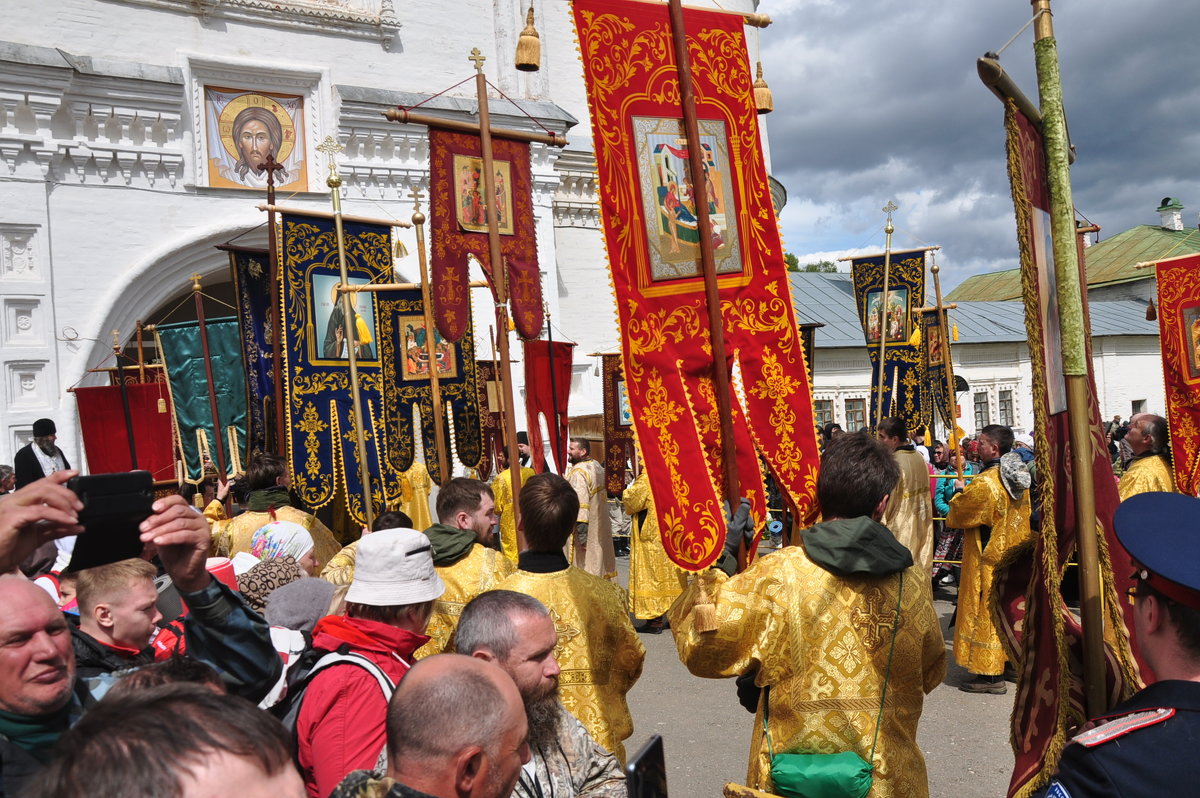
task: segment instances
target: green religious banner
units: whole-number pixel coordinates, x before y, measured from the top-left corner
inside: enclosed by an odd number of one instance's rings
[[[196,484],[203,479],[207,470],[215,470],[216,446],[210,391],[215,395],[220,432],[226,453],[226,469],[228,476],[241,473],[247,435],[246,379],[241,350],[241,341],[237,318],[230,317],[208,320],[205,326],[213,384],[209,385],[198,321],[159,325],[155,330],[156,342],[167,370],[167,380],[175,413],[175,443],[183,468],[183,479]]]

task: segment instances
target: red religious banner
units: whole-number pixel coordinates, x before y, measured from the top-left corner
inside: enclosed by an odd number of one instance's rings
[[[1200,255],[1190,255],[1156,263],[1159,327],[1171,451],[1177,490],[1194,497],[1200,489]]]
[[[575,0],[573,7],[589,100],[608,258],[617,300],[629,409],[651,485],[665,550],[674,563],[692,572],[708,567],[720,555],[724,534],[722,444],[736,447],[739,495],[751,498],[753,517],[760,525],[765,516],[765,490],[756,452],[760,451],[801,520],[813,515],[818,459],[810,388],[763,159],[741,17],[686,9],[685,24],[699,126],[699,141],[689,141],[683,132],[679,82],[666,6],[616,0]],[[721,441],[707,308],[700,266],[700,237],[712,241],[729,364],[738,368],[742,391],[732,397],[734,441]],[[699,148],[708,186],[704,196],[696,196],[688,162],[691,147]],[[706,202],[711,227],[699,230],[696,206]]]
[[[491,280],[496,266],[490,262],[486,208],[490,199],[485,196],[479,137],[433,128],[429,129],[431,196],[432,283],[437,328],[448,341],[459,341],[467,331],[471,313],[467,256],[476,257]],[[512,318],[519,334],[526,339],[536,338],[541,332],[543,315],[541,282],[538,268],[531,188],[529,149],[527,144],[499,138],[493,139],[495,202],[502,258],[507,265],[507,282]]]
[[[603,398],[605,425],[605,452],[606,490],[609,498],[620,498],[629,483],[627,476],[630,466],[637,458],[632,416],[628,398],[628,392],[621,366],[619,354],[603,354],[602,358],[603,368]]]
[[[1011,660],[1022,664],[1011,722],[1015,763],[1008,796],[1025,798],[1044,785],[1054,771],[1068,735],[1086,719],[1082,674],[1082,632],[1078,618],[1066,607],[1061,594],[1061,574],[1074,553],[1077,531],[1072,485],[1089,477],[1093,485],[1098,525],[1105,619],[1106,694],[1110,707],[1136,690],[1138,676],[1122,611],[1129,603],[1119,600],[1117,591],[1132,569],[1113,531],[1112,518],[1119,500],[1104,440],[1093,375],[1087,303],[1084,297],[1084,327],[1088,352],[1088,418],[1092,431],[1090,473],[1073,474],[1051,234],[1045,160],[1041,133],[1009,100],[1007,104],[1008,168],[1016,216],[1028,342],[1032,367],[1035,446],[1041,529],[1027,545],[1008,552],[997,566],[993,592],[997,605],[993,611]],[[1082,257],[1074,265],[1084,277]]]
[[[119,385],[79,388],[75,390],[82,437],[90,473],[114,473],[138,469],[149,471],[155,481],[176,480],[176,474],[172,427],[171,398],[165,382],[127,383],[123,391]]]
[[[532,466],[539,474],[546,470],[542,437],[542,418],[544,420],[555,462],[555,473],[565,472],[567,465],[568,425],[568,400],[570,389],[574,343],[538,340],[524,342],[525,399],[529,445],[533,460]]]

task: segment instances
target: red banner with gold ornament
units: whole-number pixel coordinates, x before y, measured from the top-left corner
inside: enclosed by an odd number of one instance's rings
[[[1200,489],[1200,255],[1189,255],[1156,263],[1159,328],[1171,452],[1177,490],[1194,497]]]
[[[430,144],[432,283],[437,328],[447,340],[457,342],[466,333],[471,315],[467,256],[475,256],[493,282],[495,265],[490,262],[483,170],[479,137],[432,128],[428,131]],[[543,309],[532,202],[529,145],[501,138],[493,138],[494,193],[502,259],[507,266],[507,282],[512,320],[519,334],[526,339],[536,338],[542,330]]]
[[[720,554],[725,531],[721,445],[707,309],[699,260],[700,236],[713,243],[729,367],[736,367],[742,391],[731,398],[740,495],[751,497],[756,522],[765,518],[765,492],[755,449],[761,452],[800,519],[813,515],[818,459],[810,389],[759,138],[741,17],[686,9],[685,24],[701,141],[689,142],[683,132],[679,82],[666,6],[614,0],[575,0],[573,7],[589,99],[608,257],[617,301],[630,410],[653,493],[665,549],[675,564],[692,571],[708,567]],[[699,146],[708,188],[703,197],[694,196],[688,162],[691,146]],[[697,202],[707,203],[711,225],[707,231],[697,228]]]
[[[1119,501],[1105,444],[1091,363],[1090,321],[1085,294],[1083,308],[1085,339],[1089,363],[1087,414],[1092,435],[1084,473],[1074,471],[1062,360],[1055,266],[1050,238],[1049,196],[1041,131],[1009,100],[1006,107],[1008,169],[1016,215],[1022,287],[1032,373],[1035,447],[1041,526],[1030,542],[1005,553],[996,567],[992,596],[992,613],[1012,662],[1021,663],[1011,721],[1014,767],[1008,791],[1009,798],[1028,798],[1047,783],[1071,734],[1086,718],[1083,681],[1079,664],[1083,659],[1081,624],[1062,599],[1062,573],[1075,551],[1078,534],[1090,533],[1098,537],[1105,618],[1105,694],[1109,707],[1127,697],[1139,684],[1122,610],[1131,606],[1120,599],[1132,568],[1113,531],[1112,518]],[[1097,530],[1078,530],[1073,495],[1083,481],[1090,481],[1094,490]],[[1086,283],[1082,258],[1071,265]]]

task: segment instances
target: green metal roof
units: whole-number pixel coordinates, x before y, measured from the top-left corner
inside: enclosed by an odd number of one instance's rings
[[[1089,287],[1153,278],[1153,270],[1133,268],[1138,263],[1170,258],[1200,252],[1200,230],[1195,227],[1178,231],[1167,230],[1157,225],[1140,225],[1101,241],[1086,250],[1085,255],[1088,283]]]
[[[945,301],[994,301],[1018,299],[1021,295],[1020,269],[1008,270],[981,274],[972,276],[963,281],[945,297]]]
[[[1100,286],[1153,278],[1153,270],[1133,268],[1139,263],[1165,259],[1200,252],[1200,229],[1194,227],[1180,231],[1167,230],[1157,225],[1139,225],[1093,245],[1084,251],[1088,286],[1092,288]],[[1017,269],[975,275],[966,279],[944,298],[948,301],[992,301],[1018,299],[1021,295],[1020,273]]]

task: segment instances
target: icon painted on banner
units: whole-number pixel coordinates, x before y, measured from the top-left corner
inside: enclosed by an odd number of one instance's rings
[[[204,107],[208,164],[208,185],[215,187],[263,189],[267,186],[267,171],[259,171],[269,152],[282,167],[274,177],[279,190],[308,190],[304,134],[304,100],[302,96],[204,86]]]
[[[910,314],[908,304],[908,288],[888,290],[888,300],[884,316],[884,323],[886,327],[886,339],[888,343],[907,343],[910,336]],[[867,342],[877,344],[880,339],[880,304],[883,290],[876,289],[867,292],[866,298]]]
[[[430,376],[430,368],[427,336],[429,332],[426,327],[424,315],[407,315],[398,317],[397,322],[401,337],[404,356],[402,363],[402,381],[427,381]],[[437,361],[439,378],[454,379],[459,376],[455,345],[445,340],[435,326],[433,331],[435,356]]]
[[[703,201],[708,208],[710,228],[707,234],[712,242],[718,274],[740,273],[742,268],[735,216],[733,212],[733,191],[730,177],[729,146],[724,124],[714,120],[700,120],[700,144],[703,166],[708,178],[706,196],[699,199],[690,174],[688,142],[680,119],[652,117],[633,117],[633,124],[638,154],[638,165],[651,262],[651,280],[659,281],[700,276],[700,237],[697,202]]]
[[[617,421],[619,426],[632,426],[633,420],[626,383],[624,379],[618,379],[614,381],[617,399]]]
[[[310,300],[312,304],[309,320],[307,341],[310,361],[319,364],[330,364],[349,358],[345,330],[345,314],[336,287],[340,281],[339,275],[313,274],[311,278]],[[353,342],[358,360],[376,360],[377,356],[374,294],[369,292],[350,293],[353,305],[352,314]],[[349,285],[364,285],[372,282],[366,278],[350,277]]]
[[[1200,302],[1183,306],[1180,310],[1181,322],[1179,326],[1184,338],[1182,350],[1185,370],[1189,381],[1200,380]]]
[[[487,232],[487,205],[482,158],[455,154],[453,161],[453,168],[456,216],[460,229],[467,232]],[[496,198],[496,215],[499,232],[504,235],[514,234],[512,179],[512,169],[510,161],[494,160],[494,190]]]

